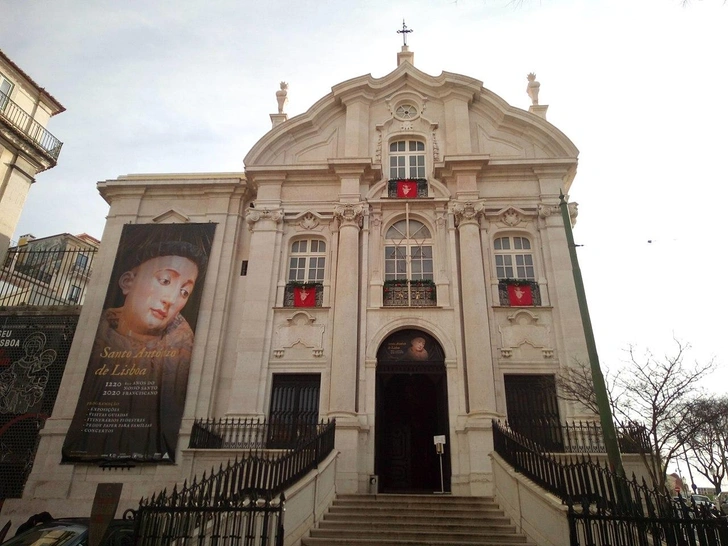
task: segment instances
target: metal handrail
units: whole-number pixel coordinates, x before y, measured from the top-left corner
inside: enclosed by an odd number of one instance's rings
[[[0,117],[4,118],[12,125],[35,143],[54,160],[58,160],[63,143],[48,131],[29,114],[12,100],[4,93],[0,92]]]

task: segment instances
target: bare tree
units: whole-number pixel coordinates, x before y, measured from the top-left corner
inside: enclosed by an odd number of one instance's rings
[[[685,438],[685,457],[693,467],[713,485],[716,494],[721,493],[721,484],[728,471],[728,397],[703,397],[696,400],[690,406],[690,418],[696,421],[697,428],[694,434]]]
[[[679,453],[686,439],[691,437],[702,426],[700,420],[689,411],[691,404],[700,392],[698,382],[715,369],[715,361],[687,363],[685,358],[690,346],[675,339],[676,348],[673,354],[667,354],[660,358],[655,357],[650,351],[640,352],[633,346],[628,349],[628,360],[611,378],[604,374],[613,415],[620,439],[636,446],[642,445],[642,439],[635,434],[645,431],[649,437],[654,453],[640,449],[640,455],[654,486],[662,488],[666,487],[666,469]],[[559,395],[566,400],[579,403],[598,414],[589,366],[583,365],[571,369],[559,378]]]

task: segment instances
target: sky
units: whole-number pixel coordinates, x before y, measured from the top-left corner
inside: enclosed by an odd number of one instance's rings
[[[269,114],[277,111],[275,93],[281,80],[289,82],[288,116],[303,113],[339,82],[365,74],[381,77],[395,69],[403,18],[414,31],[407,40],[418,68],[434,76],[445,70],[474,77],[513,106],[528,109],[526,74],[534,71],[541,85],[539,101],[549,106],[547,119],[565,133],[580,150],[578,171],[568,197],[580,206],[574,231],[602,368],[613,370],[622,366],[630,344],[659,356],[674,354],[675,338],[692,346],[688,360],[716,359],[719,369],[705,387],[724,395],[728,378],[728,349],[723,341],[727,292],[716,275],[723,272],[720,237],[725,225],[728,179],[723,163],[727,157],[728,96],[728,5],[721,0],[404,0],[335,1],[217,0],[1,0],[0,48],[68,109],[52,119],[47,128],[64,143],[57,167],[37,176],[13,239],[28,232],[40,237],[66,232],[101,237],[108,208],[96,190],[96,182],[132,173],[242,172],[244,155],[271,127]]]

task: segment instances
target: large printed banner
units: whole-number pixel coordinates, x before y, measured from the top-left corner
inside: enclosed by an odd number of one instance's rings
[[[123,461],[173,463],[185,401],[194,335],[207,262],[216,224],[181,224],[161,225],[139,224],[124,226],[106,298],[76,411],[63,446],[63,462],[118,462]]]
[[[52,412],[66,364],[67,358],[78,320],[78,315],[56,315],[18,314],[16,309],[13,315],[0,315],[0,498],[21,498],[26,478],[31,469],[35,455],[39,431]]]

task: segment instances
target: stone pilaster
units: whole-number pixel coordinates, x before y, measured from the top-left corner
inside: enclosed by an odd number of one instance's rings
[[[467,389],[470,414],[495,415],[496,407],[492,353],[482,249],[479,219],[484,213],[484,201],[455,202],[451,207],[459,233],[459,247],[461,263],[462,303]]]
[[[363,204],[342,204],[335,207],[334,216],[339,223],[339,237],[334,304],[330,412],[331,416],[344,415],[355,415],[357,355],[358,346],[356,342],[358,334],[359,310],[359,235],[365,210]]]
[[[246,284],[245,301],[238,347],[238,355],[231,388],[227,414],[231,416],[250,416],[263,414],[264,408],[258,406],[261,402],[259,393],[264,390],[260,386],[266,384],[265,372],[269,349],[266,339],[272,312],[271,304],[274,300],[278,266],[280,258],[281,228],[284,214],[282,209],[250,208],[246,210],[246,221],[252,233],[250,240],[249,263]]]

